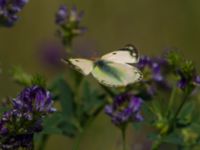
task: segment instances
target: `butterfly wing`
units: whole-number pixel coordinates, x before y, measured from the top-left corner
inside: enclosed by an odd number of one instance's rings
[[[142,73],[135,67],[127,64],[123,64],[119,63],[108,62],[102,61],[103,63],[103,65],[101,64],[100,65],[97,63],[94,68],[92,72],[92,75],[102,84],[112,87],[122,87],[132,83],[134,83],[141,80],[142,78]]]
[[[127,45],[127,46],[118,50],[114,51],[102,56],[101,59],[104,60],[110,61],[118,63],[127,64],[127,63],[129,64],[133,64],[138,62],[139,60],[138,52],[136,48],[132,45]]]
[[[71,65],[74,69],[78,71],[84,75],[86,75],[90,74],[93,69],[94,65],[95,64],[91,61],[86,59],[77,58],[75,59],[62,60],[63,62]]]

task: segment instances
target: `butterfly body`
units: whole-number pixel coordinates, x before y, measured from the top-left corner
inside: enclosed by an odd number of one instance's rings
[[[68,59],[66,62],[70,64],[78,71],[85,75],[87,75],[91,74],[102,84],[113,87],[119,87],[126,86],[126,85],[134,83],[141,80],[142,78],[142,73],[135,67],[131,64],[137,63],[139,59],[138,57],[138,53],[135,47],[129,45],[129,46],[107,54],[103,56],[95,61],[80,58],[72,59]]]

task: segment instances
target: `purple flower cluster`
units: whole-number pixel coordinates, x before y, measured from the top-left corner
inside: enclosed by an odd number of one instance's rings
[[[158,57],[154,57],[142,56],[137,66],[141,71],[142,69],[143,75],[144,77],[142,82],[144,86],[143,85],[142,95],[144,95],[144,90],[147,95],[152,97],[153,96],[157,93],[163,89],[165,93],[170,92],[171,92],[172,88],[176,83],[178,87],[183,90],[188,89],[191,91],[195,86],[200,84],[200,76],[197,75],[195,68],[192,62],[190,61],[185,60],[177,51],[172,50],[170,51],[166,51],[163,55]],[[171,77],[173,76],[174,78]]]
[[[4,138],[3,141],[4,139],[3,145],[1,142],[0,145],[1,149],[4,150],[15,150],[19,149],[19,147],[31,150],[33,150],[33,134],[20,134],[22,135],[10,136],[9,137],[9,138],[4,137]]]
[[[81,24],[80,23],[83,17],[83,13],[84,15],[83,11],[79,12],[78,11],[76,6],[73,6],[71,10],[68,9],[66,5],[61,5],[57,13],[56,12],[56,17],[55,21],[57,25],[63,25],[71,23],[77,24]]]
[[[122,93],[124,94],[119,95],[114,98],[113,104],[107,105],[105,106],[105,110],[106,114],[110,116],[112,120],[113,123],[118,126],[128,123],[130,121],[142,121],[143,119],[142,114],[141,116],[141,111],[142,99],[131,94],[127,93]]]
[[[171,67],[172,69],[173,67],[173,71],[177,78],[178,78],[177,85],[179,88],[185,91],[190,92],[195,88],[195,86],[200,84],[200,76],[197,75],[197,72],[195,66],[192,61],[187,60],[183,57],[180,54],[177,50],[171,50],[170,52],[169,50],[167,54],[166,52],[166,58]]]
[[[71,44],[72,39],[76,36],[80,35],[86,32],[86,28],[80,25],[81,22],[83,17],[83,11],[79,12],[76,6],[72,7],[72,9],[68,9],[66,5],[61,5],[59,9],[56,14],[55,21],[55,22],[59,27],[60,25],[60,29],[58,30],[58,34],[62,39],[65,44]]]
[[[56,110],[52,107],[53,103],[50,93],[50,92],[40,87],[36,86],[32,86],[32,87],[25,88],[17,97],[17,98],[13,100],[13,108],[10,110],[4,113],[0,120],[0,148],[5,150],[9,149],[16,149],[21,147],[26,148],[30,148],[32,147],[33,137],[34,133],[39,132],[42,130],[42,118],[46,116],[48,114],[55,111]]]
[[[148,66],[149,70],[150,72],[151,70],[151,79],[157,82],[163,82],[164,80],[163,71],[163,67],[167,65],[165,60],[162,60],[164,59],[157,57],[159,58],[151,58],[147,56],[142,56],[140,59],[139,64],[138,62],[138,67],[142,70],[146,69]]]
[[[27,112],[35,113],[33,112],[40,113],[40,115],[45,115],[49,113],[56,111],[54,110],[56,109],[52,108],[53,103],[52,98],[50,92],[45,90],[44,88],[36,86],[32,86],[34,87],[26,88],[25,88],[17,98],[13,100],[14,107],[15,109]]]
[[[194,85],[195,84],[200,85],[200,76],[197,75],[195,70],[192,68],[192,70],[188,71],[186,71],[182,68],[179,69],[178,68],[176,72],[179,77],[179,79],[177,85],[180,89],[184,90],[188,88],[186,87],[190,87],[188,86],[193,87]]]
[[[27,114],[15,109],[13,109],[9,111],[4,113],[0,121],[0,148],[4,150],[8,150],[17,149],[20,147],[26,148],[30,148],[32,147],[33,135],[34,132],[37,132],[42,130],[42,125],[38,126],[33,122],[35,121],[27,121]],[[30,123],[29,127],[25,127],[25,124],[29,123]]]
[[[13,26],[16,21],[17,21],[19,17],[17,15],[22,9],[28,1],[29,0],[0,0],[0,25],[2,25],[8,27]]]
[[[169,65],[165,59],[161,57],[149,58],[151,57],[146,56],[142,56],[139,61],[139,62],[137,66],[143,73],[144,77],[142,82],[145,84],[146,92],[147,94],[151,96],[155,95],[158,88],[166,90],[168,90],[171,88],[168,82],[167,81],[167,77],[170,71],[169,70]]]
[[[69,15],[67,8],[65,5],[61,5],[57,13],[56,12],[56,16],[55,20],[56,24],[60,25],[64,25],[68,19]]]

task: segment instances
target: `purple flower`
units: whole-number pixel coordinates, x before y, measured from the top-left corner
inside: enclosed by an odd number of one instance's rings
[[[140,57],[139,62],[137,66],[142,70],[144,70],[146,66],[151,66],[152,61],[150,57],[146,56],[141,56],[141,59]]]
[[[200,77],[198,76],[197,75],[196,70],[194,64],[190,61],[184,59],[177,51],[173,50],[169,51],[165,51],[162,56],[154,57],[142,56],[137,66],[143,73],[143,79],[140,85],[141,89],[143,89],[138,92],[139,94],[138,95],[144,99],[147,100],[151,99],[156,95],[162,90],[162,92],[169,93],[171,92],[173,86],[177,84],[177,85],[180,89],[188,92],[192,92],[196,85],[200,85]],[[173,79],[178,79],[174,81]]]
[[[4,113],[0,121],[0,148],[6,150],[19,149],[20,147],[25,148],[31,148],[33,143],[33,133],[41,131],[42,128],[39,129],[41,130],[36,130],[34,129],[35,125],[34,121],[27,120],[26,118],[27,112],[21,112],[21,111],[14,109],[12,109]]]
[[[4,26],[9,27],[13,26],[16,21],[17,21],[19,17],[17,15],[22,9],[28,1],[28,0],[0,0],[0,25]]]
[[[179,80],[177,84],[177,85],[180,89],[184,89],[187,85],[188,83],[186,79],[183,78]]]
[[[194,76],[190,78],[186,78],[185,76],[181,76],[180,74],[179,78],[180,78],[177,84],[178,87],[183,90],[187,88],[189,86],[193,86],[195,84],[200,85],[200,77],[195,75]]]
[[[125,93],[120,95],[119,95],[114,98],[114,100],[113,104],[105,106],[105,113],[111,117],[112,121],[115,125],[119,126],[130,121],[142,121],[143,119],[140,109],[142,104],[142,99],[131,94]]]
[[[56,19],[55,20],[56,24],[61,25],[65,24],[68,19],[69,15],[69,13],[66,6],[65,5],[61,5],[57,13],[56,14]]]
[[[34,113],[34,112],[39,113],[42,115],[46,115],[47,114],[55,111],[55,108],[52,107],[53,105],[52,97],[49,91],[46,91],[44,88],[36,86],[32,86],[32,87],[25,88],[19,95],[17,98],[13,100],[14,107],[15,109],[24,111]],[[30,118],[32,116],[26,116]]]
[[[177,85],[180,89],[184,90],[189,89],[192,91],[195,87],[195,85],[199,85],[200,83],[200,76],[198,76],[194,67],[192,63],[188,62],[187,63],[186,61],[184,65],[177,69],[176,74],[177,75],[179,79]]]
[[[87,29],[79,24],[81,23],[83,16],[83,11],[81,11],[79,12],[76,6],[73,6],[72,9],[68,9],[67,6],[63,5],[61,5],[58,10],[56,14],[55,21],[55,22],[59,27],[59,29],[57,31],[58,36],[60,37],[65,45],[71,45],[73,38],[86,32],[87,30]]]
[[[33,149],[33,134],[22,134],[18,135],[12,135],[8,137],[10,138],[2,137],[1,141],[2,140],[4,140],[4,142],[2,143],[0,143],[0,148],[3,150],[13,150],[21,148],[28,149]]]
[[[54,112],[55,110],[52,106],[53,103],[50,92],[41,87],[37,86],[31,86],[33,87],[28,87],[23,90],[17,97],[17,98],[13,100],[13,104],[12,109],[11,109],[3,114],[0,120],[0,149],[10,150],[15,149],[24,148],[31,149],[33,145],[33,134],[42,131],[43,127],[42,125],[43,119],[49,113]]]
[[[78,12],[78,10],[76,6],[73,6],[71,10],[71,14],[69,20],[72,22],[76,22],[80,23],[80,22],[82,19],[84,15],[84,12],[82,11]]]
[[[195,82],[194,80],[195,83],[200,85],[200,76],[199,75],[195,77]]]
[[[165,58],[161,57],[156,57],[152,58],[147,56],[142,56],[140,59],[138,65],[137,63],[137,67],[141,70],[142,70],[144,76],[143,81],[142,83],[146,85],[143,87],[147,89],[145,90],[148,96],[154,96],[156,93],[158,88],[165,89],[163,90],[167,90],[172,89],[167,81],[167,77],[169,73],[168,68],[169,68],[169,64],[167,62]]]
[[[78,12],[78,10],[76,6],[73,6],[71,10],[66,7],[68,6],[64,5],[61,5],[59,8],[58,12],[57,10],[55,21],[57,25],[71,24],[72,23],[77,25],[75,26],[79,25],[79,24],[81,21],[83,17],[83,13],[84,15],[83,11]]]

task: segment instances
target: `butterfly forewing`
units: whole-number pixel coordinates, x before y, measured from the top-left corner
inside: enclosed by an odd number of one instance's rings
[[[74,59],[68,59],[68,60],[67,62],[75,69],[81,73],[85,75],[87,75],[91,73],[93,69],[94,64],[93,63],[92,61],[85,59],[78,58]]]

